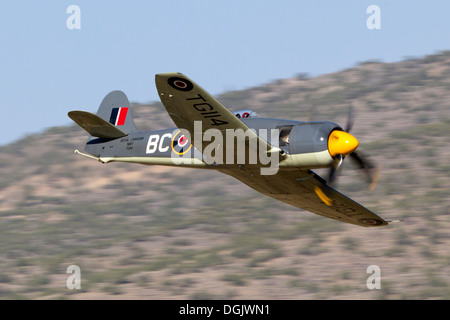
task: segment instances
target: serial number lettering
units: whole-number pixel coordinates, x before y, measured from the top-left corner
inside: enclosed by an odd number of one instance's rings
[[[198,93],[197,97],[189,98],[186,99],[186,101],[193,102],[192,107],[199,112],[202,117],[211,121],[211,125],[216,126],[225,125],[223,124],[228,124],[228,122],[224,120],[221,119],[222,115],[218,112],[220,111],[215,110],[213,106],[207,102],[205,98],[199,94]]]

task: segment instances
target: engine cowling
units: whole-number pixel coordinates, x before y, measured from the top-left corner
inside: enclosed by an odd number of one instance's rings
[[[297,124],[292,127],[286,140],[291,165],[302,168],[319,168],[330,167],[333,163],[334,159],[330,154],[328,146],[329,144],[329,138],[332,132],[342,130],[338,125],[332,122],[304,122],[306,123]]]

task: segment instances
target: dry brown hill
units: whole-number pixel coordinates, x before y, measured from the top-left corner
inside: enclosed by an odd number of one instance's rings
[[[76,126],[56,127],[0,148],[0,297],[4,299],[220,299],[450,299],[450,218],[449,214],[450,92],[450,52],[394,63],[367,62],[340,72],[309,78],[303,74],[246,90],[225,93],[217,98],[232,109],[251,108],[264,116],[279,118],[329,120],[344,124],[349,105],[354,105],[357,120],[352,133],[361,141],[360,149],[383,167],[375,192],[369,193],[350,163],[345,163],[337,188],[387,219],[404,219],[385,228],[367,229],[332,221],[278,202],[252,190],[229,177],[210,171],[121,164],[104,165],[74,154],[72,150],[83,147],[87,135]],[[174,126],[160,102],[149,105],[133,105],[139,129],[158,129]],[[67,268],[77,264],[81,270],[81,290],[66,288]],[[369,265],[378,265],[381,271],[381,289],[369,290],[366,285]]]

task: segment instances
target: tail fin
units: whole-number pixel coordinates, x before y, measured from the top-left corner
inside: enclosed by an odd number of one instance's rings
[[[123,131],[129,133],[138,131],[135,126],[131,112],[130,105],[129,101],[126,95],[121,91],[112,91],[104,98],[97,112],[97,115]]]
[[[75,122],[92,136],[108,139],[116,139],[127,135],[130,133],[138,131],[134,124],[129,102],[127,97],[122,91],[111,91],[103,100],[97,112],[97,115],[83,111],[72,111],[67,115]]]

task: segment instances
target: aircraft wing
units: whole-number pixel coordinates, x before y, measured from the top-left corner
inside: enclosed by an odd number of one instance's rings
[[[224,173],[232,176],[251,187],[260,192],[278,200],[325,217],[352,224],[365,227],[384,226],[388,224],[387,222],[371,211],[327,185],[325,181],[319,176],[310,170],[292,170],[280,169],[275,175],[265,176],[252,175],[244,170],[220,170]]]
[[[281,201],[302,209],[330,218],[344,222],[367,227],[388,225],[385,221],[369,210],[328,186],[324,180],[310,170],[307,171],[289,168],[280,168],[275,174],[261,175],[256,171],[260,166],[232,166],[217,167],[217,170],[234,177],[247,185],[260,192]],[[266,141],[250,130],[246,125],[224,106],[207,92],[187,77],[179,73],[165,73],[156,75],[155,79],[156,85],[160,98],[168,113],[179,129],[186,129],[190,134],[192,143],[200,152],[212,142],[195,137],[195,133],[204,133],[209,129],[218,129],[225,138],[227,129],[247,131],[248,135],[246,142],[246,155],[250,151],[248,142],[253,139],[257,139],[267,152],[279,152],[280,150],[272,146]],[[194,130],[194,124],[197,120],[201,125],[201,131]]]
[[[178,128],[187,130],[190,133],[192,145],[202,152],[212,141],[203,141],[202,137],[194,136],[194,133],[202,134],[209,129],[215,129],[219,130],[224,138],[226,137],[226,129],[236,130],[240,129],[246,132],[248,138],[246,146],[248,152],[249,141],[257,138],[260,148],[266,148],[266,151],[281,151],[277,148],[274,148],[265,140],[259,137],[256,133],[252,131],[239,119],[230,111],[206,91],[194,82],[184,75],[179,73],[162,73],[155,76],[156,85],[161,101],[172,119]],[[194,131],[194,122],[201,123],[201,130]]]

